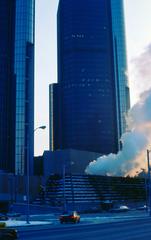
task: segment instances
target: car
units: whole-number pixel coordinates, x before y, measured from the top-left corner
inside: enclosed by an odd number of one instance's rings
[[[9,219],[9,217],[4,214],[0,213],[0,221],[4,221]]]
[[[79,214],[75,211],[72,212],[63,214],[62,214],[59,219],[61,224],[66,223],[79,223],[80,221],[80,215],[77,215]]]
[[[18,239],[18,237],[17,230],[12,228],[0,228],[0,240],[14,240]]]
[[[129,207],[128,207],[124,205],[120,206],[119,207],[110,209],[110,212],[112,212],[115,213],[113,212],[117,213],[122,212],[126,212],[130,210]]]

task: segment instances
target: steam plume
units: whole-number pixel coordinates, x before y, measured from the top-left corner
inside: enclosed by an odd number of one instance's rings
[[[141,54],[131,60],[129,68],[130,78],[131,76],[130,83],[131,89],[133,89],[133,91],[131,93],[133,102],[131,103],[137,103],[135,102],[139,100],[140,93],[147,90],[151,87],[151,44],[147,46]]]
[[[90,174],[120,176],[124,176],[128,175],[135,176],[136,172],[141,170],[141,168],[146,168],[147,164],[146,157],[146,149],[151,147],[151,88],[140,95],[139,101],[133,106],[129,112],[127,119],[128,124],[130,131],[122,135],[121,141],[123,146],[122,150],[117,153],[119,154],[110,154],[106,156],[102,156],[97,159],[93,161],[88,165],[86,169],[86,173]],[[135,66],[137,71],[137,77],[139,74],[139,79],[145,82],[150,79],[150,87],[151,85],[151,45],[136,59],[132,61],[135,62]]]

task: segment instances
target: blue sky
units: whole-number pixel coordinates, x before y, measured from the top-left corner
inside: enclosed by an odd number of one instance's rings
[[[42,125],[47,125],[47,130],[42,131],[40,130],[35,132],[35,155],[39,155],[43,153],[43,151],[49,148],[49,139],[48,141],[49,132],[49,84],[57,81],[57,51],[56,20],[56,14],[57,10],[58,0],[36,0],[36,49],[35,54],[36,58],[35,63],[35,127]],[[131,101],[132,105],[137,101],[139,94],[145,90],[144,86],[140,88],[138,84],[138,79],[134,73],[135,69],[133,64],[133,60],[140,56],[146,48],[151,42],[151,0],[124,0],[125,8],[125,16],[127,45],[128,70],[131,95]],[[151,88],[151,82],[150,85]]]

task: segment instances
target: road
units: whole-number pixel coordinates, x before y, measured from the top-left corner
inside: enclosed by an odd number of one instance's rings
[[[151,238],[151,221],[148,217],[148,219],[138,219],[129,221],[119,222],[108,223],[94,224],[82,225],[84,224],[75,224],[77,225],[69,224],[61,225],[55,228],[43,229],[34,231],[34,230],[27,231],[23,231],[19,232],[20,239],[23,240],[27,240],[25,239],[32,240],[78,240],[76,239],[83,240],[137,240],[143,240],[141,239],[150,240]]]

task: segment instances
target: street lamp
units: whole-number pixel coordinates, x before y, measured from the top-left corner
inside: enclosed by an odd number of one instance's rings
[[[150,173],[151,169],[150,164],[150,160],[149,156],[150,158],[149,154],[151,151],[151,150],[148,150],[147,148],[147,156],[148,170],[148,202],[149,212],[149,216],[151,216],[151,180],[150,176],[151,178]]]
[[[46,129],[46,126],[42,125],[44,126],[40,126],[34,129],[34,133],[37,129],[44,129],[42,130]]]
[[[30,173],[29,173],[30,171],[29,164],[30,166],[29,162],[30,164],[29,149],[29,133],[27,133],[27,211],[26,218],[26,222],[27,224],[31,223],[29,221],[30,211],[29,207],[30,203],[30,176],[29,178]],[[43,129],[43,130],[47,127],[45,126],[40,126],[38,127],[33,130],[33,135],[35,131],[39,129]]]

